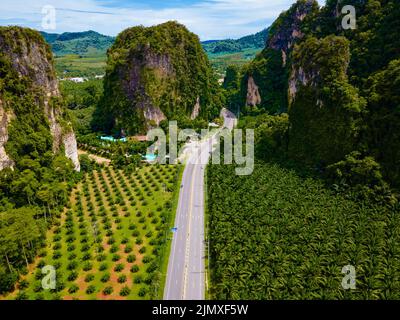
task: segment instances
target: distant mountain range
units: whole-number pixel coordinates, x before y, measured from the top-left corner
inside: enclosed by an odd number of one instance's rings
[[[56,34],[41,32],[42,35],[52,48],[53,51],[56,56],[62,56],[70,54],[83,55],[81,56],[94,55],[103,55],[106,53],[107,49],[111,47],[115,40],[115,38],[110,36],[106,36],[91,30],[90,31]]]
[[[208,54],[217,54],[230,53],[241,52],[245,50],[252,49],[263,49],[265,46],[267,40],[269,29],[265,29],[253,35],[246,36],[236,40],[232,39],[220,40],[211,40],[202,42],[203,47]]]
[[[51,45],[53,51],[56,56],[64,56],[70,54],[74,54],[83,56],[94,55],[104,55],[114,42],[116,37],[107,36],[90,30],[91,31],[79,32],[70,32],[59,34],[41,32],[46,41]],[[217,54],[241,52],[248,49],[263,49],[268,35],[268,29],[264,29],[264,30],[255,34],[243,37],[239,39],[211,40],[202,42],[203,47],[208,54]]]

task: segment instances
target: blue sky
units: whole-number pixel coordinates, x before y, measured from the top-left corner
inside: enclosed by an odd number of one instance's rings
[[[270,25],[282,11],[287,9],[295,0],[164,0],[56,0],[0,0],[0,25],[17,25],[26,26],[43,31],[42,22],[43,17],[42,8],[46,5],[54,6],[56,10],[56,29],[43,30],[54,33],[94,30],[107,35],[116,35],[125,28],[141,24],[147,26],[161,23],[170,20],[175,20],[186,25],[192,31],[199,35],[202,40],[236,38],[257,32]]]

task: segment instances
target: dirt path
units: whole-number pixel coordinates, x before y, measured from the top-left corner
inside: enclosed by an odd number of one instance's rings
[[[85,154],[89,156],[89,158],[95,161],[99,164],[103,164],[110,165],[111,161],[110,159],[105,158],[95,155],[94,155],[82,150],[78,150],[78,155]]]

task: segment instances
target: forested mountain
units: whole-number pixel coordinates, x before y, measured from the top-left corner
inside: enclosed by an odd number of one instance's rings
[[[315,0],[299,0],[276,20],[270,28],[267,45],[255,59],[241,69],[234,65],[228,68],[223,86],[227,93],[229,107],[240,116],[239,129],[255,129],[256,159],[253,175],[238,177],[233,165],[208,165],[208,210],[210,237],[211,298],[220,299],[399,299],[399,238],[400,136],[400,2],[396,0],[326,0],[326,7],[319,7]],[[353,5],[356,10],[356,29],[342,29],[343,5]],[[353,266],[355,273],[356,290],[345,290],[342,266]]]
[[[89,30],[91,31],[56,34],[52,33],[40,32],[46,41],[50,44],[55,55],[60,56],[68,54],[72,54],[85,55],[89,53],[106,53],[107,49],[111,47],[115,40],[115,37],[108,36]],[[236,39],[215,40],[203,41],[201,43],[206,52],[213,53],[228,53],[239,52],[246,49],[262,49],[264,48],[268,33],[268,29],[265,29],[255,34]]]
[[[114,43],[115,39],[114,37],[102,35],[94,31],[86,31],[84,32],[68,32],[60,34],[54,34],[43,32],[41,33],[45,39],[50,45],[53,51],[56,56],[61,56],[70,54],[85,55],[92,55],[96,54],[101,55],[105,55],[108,48]]]
[[[129,134],[142,132],[147,128],[157,125],[164,120],[176,119],[183,123],[197,118],[204,119],[212,119],[218,115],[222,106],[222,102],[218,84],[198,37],[176,22],[169,22],[156,26],[147,28],[142,26],[131,28],[124,31],[118,36],[115,43],[108,52],[107,72],[104,82],[104,96],[99,105],[94,122],[101,129],[107,131],[122,131]]]
[[[237,39],[213,40],[201,42],[203,47],[207,53],[229,53],[240,52],[247,49],[263,49],[267,40],[268,33],[268,29],[261,30],[262,31],[252,35],[247,36]]]
[[[394,187],[399,187],[400,135],[399,120],[400,116],[398,94],[400,87],[399,74],[400,42],[399,34],[400,2],[391,0],[347,1],[346,5],[354,5],[357,13],[357,28],[345,30],[341,27],[342,18],[340,1],[328,0],[325,7],[320,8],[314,0],[299,0],[288,10],[282,13],[270,28],[266,48],[250,63],[225,82],[225,86],[232,86],[228,93],[230,107],[238,112],[240,107],[244,114],[267,112],[271,114],[290,113],[284,140],[279,143],[282,147],[281,152],[287,152],[290,157],[308,165],[317,167],[336,177],[339,184],[345,187],[352,184],[367,184],[382,191],[382,177]]]
[[[111,47],[115,40],[115,37],[105,36],[93,31],[80,32],[57,34],[42,32],[41,33],[45,39],[50,45],[56,58],[56,68],[59,75],[63,77],[73,76],[93,77],[104,73],[107,50]],[[215,70],[222,75],[228,65],[233,64],[241,66],[250,60],[254,58],[256,54],[264,48],[267,37],[268,30],[266,29],[253,35],[246,36],[236,40],[231,39],[219,40],[212,40],[201,42],[202,46],[206,52]]]
[[[44,233],[54,211],[65,204],[69,188],[68,181],[74,176],[73,170],[79,171],[80,167],[77,151],[77,143],[60,94],[54,68],[52,52],[40,34],[34,30],[17,27],[0,27],[0,34],[0,236],[0,292],[10,289],[17,277],[17,271],[34,257],[36,248],[42,243]]]

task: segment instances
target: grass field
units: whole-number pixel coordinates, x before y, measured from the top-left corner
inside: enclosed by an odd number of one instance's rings
[[[208,53],[208,56],[213,67],[217,72],[221,75],[225,73],[226,69],[229,65],[235,65],[240,67],[251,61],[260,51],[259,49],[246,49],[241,52],[237,53],[217,53],[219,54]]]
[[[75,55],[68,55],[57,57],[55,59],[56,71],[59,77],[63,78],[68,77],[93,77],[97,75],[101,75],[105,74],[106,62],[107,57],[103,54],[98,54],[96,55],[83,56]]]
[[[168,255],[169,229],[174,218],[173,210],[176,186],[180,170],[178,166],[144,166],[131,175],[109,167],[87,174],[85,180],[79,183],[71,194],[70,205],[60,216],[55,227],[48,232],[47,245],[40,253],[34,264],[30,266],[28,275],[18,282],[20,290],[6,298],[43,299],[145,299],[157,298],[162,294],[162,280],[166,276],[162,274]],[[44,276],[40,269],[47,264],[56,267],[56,290],[43,290],[41,280]]]

